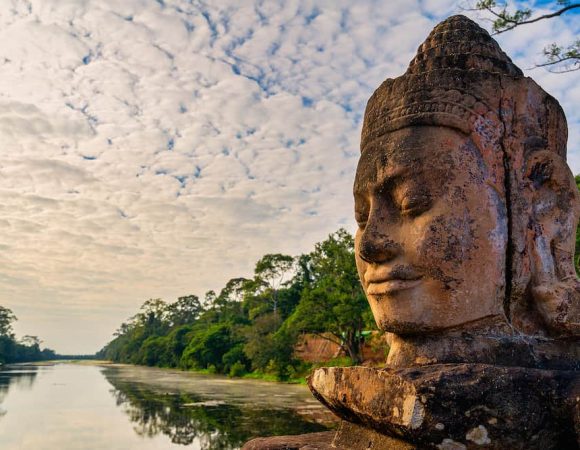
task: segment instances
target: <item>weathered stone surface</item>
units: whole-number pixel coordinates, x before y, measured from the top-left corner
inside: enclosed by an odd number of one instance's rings
[[[393,450],[414,450],[418,447],[414,445],[386,435],[378,433],[368,428],[363,427],[347,421],[343,421],[340,428],[336,434],[332,443],[337,448],[342,448],[350,450],[384,449]]]
[[[561,449],[574,448],[577,438],[574,428],[574,413],[580,394],[580,375],[573,371],[555,371],[476,364],[450,365],[446,364],[404,369],[376,369],[360,367],[344,368],[324,368],[316,370],[309,380],[309,385],[317,398],[337,415],[345,420],[375,431],[382,435],[391,436],[418,448],[435,448],[439,445],[448,445],[452,442],[470,449],[484,444],[488,449]],[[350,433],[341,429],[338,435]],[[349,438],[343,437],[339,442],[344,442]]]
[[[336,432],[322,432],[320,433],[312,433],[303,435],[259,438],[254,439],[246,443],[241,450],[320,450],[335,449],[335,447],[330,447]]]
[[[345,421],[343,421],[340,428],[333,441],[334,448],[354,450],[381,449],[396,450],[415,450],[417,447],[411,444],[389,436],[379,434],[370,429]]]

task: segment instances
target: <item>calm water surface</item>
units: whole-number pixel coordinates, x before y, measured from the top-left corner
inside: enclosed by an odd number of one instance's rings
[[[306,387],[248,380],[239,380],[174,371],[128,366],[104,366],[62,363],[50,365],[22,365],[5,367],[0,370],[0,449],[63,450],[80,449],[164,449],[185,448],[211,450],[239,449],[246,440],[256,436],[290,434],[325,430],[333,424],[333,419],[310,394]]]

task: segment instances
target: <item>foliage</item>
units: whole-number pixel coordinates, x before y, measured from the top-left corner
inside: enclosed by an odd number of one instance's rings
[[[199,316],[203,310],[201,303],[198,297],[194,295],[190,295],[186,296],[178,297],[177,301],[171,304],[166,307],[168,319],[172,327],[173,326],[179,326],[194,322]]]
[[[360,360],[361,331],[370,324],[370,310],[360,288],[354,260],[353,239],[345,230],[340,230],[318,245],[312,253],[295,258],[278,253],[265,255],[256,263],[253,278],[236,277],[228,281],[221,291],[207,291],[202,302],[194,295],[184,296],[169,304],[160,299],[148,299],[137,314],[121,325],[112,339],[96,356],[118,362],[167,367],[177,367],[233,376],[249,376],[270,377],[280,380],[301,377],[306,367],[294,357],[294,347],[300,332],[308,331],[333,336],[344,348],[355,363]]]
[[[212,325],[212,326],[201,332],[193,334],[192,338],[188,345],[185,349],[182,356],[180,366],[187,368],[209,369],[212,365],[218,372],[223,373],[224,365],[224,357],[230,349],[239,343],[236,339],[230,325],[226,323]]]
[[[311,279],[304,288],[301,301],[291,319],[291,326],[305,332],[315,333],[341,345],[355,364],[361,362],[362,330],[373,326],[369,308],[359,281],[354,258],[354,240],[346,230],[341,229],[332,234],[323,242],[316,244],[315,249],[309,256],[309,271]]]
[[[19,341],[15,338],[12,327],[12,323],[17,320],[15,314],[8,308],[0,306],[0,364],[47,360],[56,358],[55,352],[50,349],[40,349],[41,340],[36,336],[26,335]]]
[[[263,288],[263,292],[271,303],[273,311],[277,313],[278,304],[279,288],[283,285],[285,278],[293,267],[293,259],[291,256],[279,254],[267,254],[260,259],[256,264],[255,269],[255,286]]]
[[[8,308],[0,306],[0,336],[9,336],[7,337],[13,336],[12,323],[17,320],[17,319],[13,312]]]
[[[471,9],[486,11],[493,17],[493,22],[492,27],[494,34],[498,34],[512,30],[517,27],[537,22],[543,20],[553,19],[571,11],[580,8],[580,3],[573,3],[569,0],[559,0],[547,2],[545,6],[551,8],[551,12],[543,14],[534,15],[534,10],[529,8],[513,9],[509,8],[508,3],[494,0],[480,0],[475,3],[475,7]],[[580,38],[571,43],[564,45],[553,43],[543,50],[547,62],[537,65],[537,67],[554,67],[556,72],[564,72],[580,70]]]

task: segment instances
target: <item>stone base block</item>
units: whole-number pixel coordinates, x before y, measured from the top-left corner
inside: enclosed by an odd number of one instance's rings
[[[579,448],[578,442],[580,391],[580,372],[547,370],[477,364],[443,364],[405,369],[374,369],[362,367],[318,369],[310,378],[309,385],[315,396],[333,412],[345,421],[334,441],[337,447],[346,447],[350,450],[369,449],[429,449],[454,450],[467,449],[554,450]]]

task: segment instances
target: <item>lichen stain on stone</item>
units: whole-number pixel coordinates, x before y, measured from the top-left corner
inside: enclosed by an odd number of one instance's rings
[[[479,426],[468,431],[466,435],[466,439],[471,441],[479,445],[483,445],[490,444],[491,440],[489,439],[487,430],[484,426],[480,425]]]
[[[456,442],[451,439],[445,439],[436,447],[440,450],[466,450],[467,447],[463,444]]]
[[[398,407],[396,406],[394,406],[392,412],[393,417],[398,418],[400,416],[400,412]]]
[[[405,399],[403,405],[403,424],[410,427],[412,429],[416,429],[420,427],[423,422],[425,412],[423,404],[419,401],[415,395],[408,395]]]

